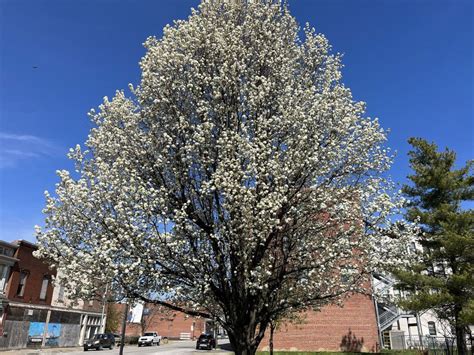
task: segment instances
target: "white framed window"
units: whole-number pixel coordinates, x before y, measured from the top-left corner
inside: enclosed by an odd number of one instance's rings
[[[47,291],[49,283],[49,276],[44,276],[43,279],[41,288],[40,293],[40,298],[41,300],[45,300],[46,298]]]

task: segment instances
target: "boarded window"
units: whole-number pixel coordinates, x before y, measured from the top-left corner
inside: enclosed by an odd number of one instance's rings
[[[80,313],[70,312],[52,311],[51,314],[50,319],[50,323],[72,324],[80,324],[81,319],[81,315]]]
[[[10,306],[10,307],[7,308],[7,319],[13,321],[24,321],[25,317],[25,309],[23,308],[19,308]]]
[[[9,306],[7,309],[7,314],[6,318],[10,321],[18,321],[41,322],[45,322],[47,317],[48,310],[44,309],[40,310],[41,309],[31,309],[19,307]]]

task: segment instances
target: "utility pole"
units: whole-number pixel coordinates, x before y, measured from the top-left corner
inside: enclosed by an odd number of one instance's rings
[[[102,304],[101,319],[100,333],[105,333],[105,316],[104,318],[105,312],[106,301],[108,289],[108,284],[106,284],[105,292],[104,293],[102,299]]]
[[[217,349],[218,345],[218,323],[216,319],[217,318],[213,318],[213,330],[214,334],[215,344],[214,348]]]
[[[121,331],[121,342],[119,351],[119,355],[123,355],[123,351],[125,342],[125,337],[126,325],[128,314],[128,310],[129,306],[127,301],[125,304],[123,316]]]

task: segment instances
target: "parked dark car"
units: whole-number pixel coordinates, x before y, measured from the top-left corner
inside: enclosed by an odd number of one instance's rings
[[[121,342],[122,338],[120,334],[113,334],[115,341],[115,345],[118,346],[122,343]]]
[[[196,345],[196,349],[205,349],[210,350],[216,346],[216,341],[212,334],[201,334],[198,339]]]
[[[96,334],[91,338],[85,341],[83,347],[84,347],[84,351],[88,351],[90,349],[101,350],[104,348],[114,349],[113,348],[115,344],[115,339],[113,334],[107,333],[105,334]]]

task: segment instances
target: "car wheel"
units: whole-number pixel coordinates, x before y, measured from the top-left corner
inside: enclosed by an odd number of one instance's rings
[[[160,346],[160,339],[157,343],[157,346]]]
[[[88,349],[86,348],[84,348],[84,351],[88,351]]]
[[[141,347],[141,344],[138,344],[138,347]]]

